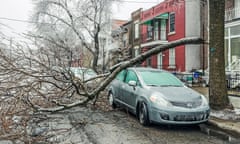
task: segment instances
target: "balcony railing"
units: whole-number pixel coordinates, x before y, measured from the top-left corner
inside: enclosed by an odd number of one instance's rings
[[[155,41],[167,41],[167,34],[166,30],[157,30],[159,31],[154,31],[142,34],[141,37],[141,43],[145,43]]]
[[[225,10],[225,21],[230,21],[234,19],[240,18],[240,7],[238,8],[236,8]]]

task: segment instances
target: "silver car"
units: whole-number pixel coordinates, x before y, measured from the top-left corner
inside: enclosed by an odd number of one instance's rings
[[[150,123],[173,124],[197,124],[206,122],[208,120],[210,109],[207,99],[202,95],[186,86],[177,78],[172,74],[166,71],[150,68],[127,68],[119,73],[109,86],[108,97],[110,105],[115,108],[117,106],[126,107],[130,111],[136,115],[142,125],[149,125]]]

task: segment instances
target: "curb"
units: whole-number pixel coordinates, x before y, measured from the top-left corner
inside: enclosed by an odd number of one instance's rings
[[[231,135],[233,137],[239,138],[240,134],[240,130],[232,127],[237,127],[238,124],[234,123],[236,122],[231,122],[231,126],[229,126],[226,122],[229,122],[224,120],[221,121],[226,121],[224,122],[218,122],[219,120],[218,118],[212,117],[213,118],[209,119],[208,123],[207,123],[209,126],[219,130],[223,131],[229,135]]]
[[[214,136],[223,140],[231,143],[232,144],[238,144],[240,143],[240,139],[236,139],[239,138],[240,133],[232,130],[230,129],[224,128],[219,126],[217,122],[211,119],[207,122],[209,123],[204,124],[200,124],[199,126],[201,131],[206,134],[210,136]]]
[[[200,130],[204,133],[210,136],[214,136],[219,138],[225,141],[231,142],[230,141],[235,138],[233,138],[229,135],[222,131],[218,130],[217,130],[210,128],[209,127],[207,124],[200,124],[199,127],[200,125]]]

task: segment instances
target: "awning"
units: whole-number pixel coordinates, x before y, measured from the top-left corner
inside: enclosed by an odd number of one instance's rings
[[[157,19],[168,19],[169,15],[168,13],[164,13],[164,14],[159,15],[156,17],[154,18]]]
[[[151,25],[151,22],[155,19],[168,19],[169,15],[168,13],[165,13],[161,14],[153,18],[146,20],[140,23],[146,25]]]

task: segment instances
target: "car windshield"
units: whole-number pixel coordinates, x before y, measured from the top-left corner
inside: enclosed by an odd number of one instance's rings
[[[179,87],[183,86],[183,83],[173,75],[171,73],[156,71],[150,71],[152,70],[148,71],[144,70],[143,71],[139,71],[139,73],[143,80],[146,85],[151,86],[175,86]]]

